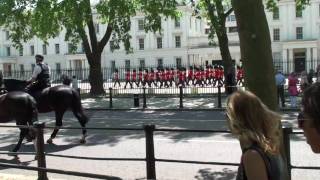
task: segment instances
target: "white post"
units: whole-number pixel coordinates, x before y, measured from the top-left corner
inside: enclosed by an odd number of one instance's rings
[[[289,72],[287,73],[290,73],[294,71],[294,64],[295,62],[293,56],[293,49],[289,49],[289,56],[288,60],[289,64]]]
[[[306,48],[307,52],[306,50],[306,59],[305,57],[306,61],[306,69],[304,70],[308,71],[311,67],[312,65],[311,66],[312,57],[311,52],[311,48]]]
[[[289,73],[287,72],[288,60],[287,53],[287,49],[283,49],[282,53],[283,67],[282,72],[285,73]]]

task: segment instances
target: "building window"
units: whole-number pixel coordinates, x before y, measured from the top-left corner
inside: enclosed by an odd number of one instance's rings
[[[22,64],[19,65],[20,69],[20,74],[23,75],[24,75],[24,65]]]
[[[139,50],[144,50],[144,39],[143,38],[139,38]]]
[[[280,29],[276,28],[277,29],[273,29],[273,41],[280,41]]]
[[[113,52],[115,50],[120,49],[120,48],[119,44],[115,43],[115,41],[110,41],[109,46],[110,44],[110,51]]]
[[[181,68],[182,64],[182,59],[180,58],[176,58],[176,66],[177,68]]]
[[[56,63],[55,65],[56,69],[56,73],[59,74],[61,74],[61,64],[60,63]]]
[[[302,7],[300,7],[296,5],[296,18],[301,18],[303,15],[303,11]]]
[[[144,69],[145,69],[145,59],[139,59],[139,68]]]
[[[47,48],[46,44],[44,44],[42,45],[43,55],[46,55],[47,53]]]
[[[130,60],[125,60],[125,69],[130,69]]]
[[[139,31],[143,31],[144,29],[144,20],[143,19],[139,19],[138,22],[138,29]]]
[[[6,52],[7,56],[11,56],[11,48],[10,47],[6,47]]]
[[[84,53],[85,51],[84,45],[82,43],[81,45],[81,53]]]
[[[276,71],[283,71],[283,63],[281,59],[281,53],[273,53],[273,64]]]
[[[303,39],[303,27],[296,27],[296,39]]]
[[[6,40],[9,40],[10,36],[10,35],[9,31],[6,31]]]
[[[23,56],[23,48],[19,48],[19,56]]]
[[[162,48],[162,37],[158,37],[157,40],[157,48],[160,49]]]
[[[157,67],[159,68],[163,68],[163,59],[162,58],[158,58],[157,61]]]
[[[95,26],[96,33],[99,34],[100,30],[100,27],[98,23],[96,23]]]
[[[228,17],[228,21],[236,21],[236,19],[235,15],[229,15]]]
[[[279,8],[277,7],[275,7],[273,11],[273,20],[279,20]]]
[[[115,60],[112,60],[111,63],[111,73],[113,73],[114,72],[116,67]]]
[[[205,34],[209,34],[210,32],[210,28],[205,28]]]
[[[4,63],[3,66],[4,75],[7,76],[11,76],[12,74],[12,65],[9,63]]]
[[[181,46],[181,37],[179,36],[175,36],[175,42],[176,48],[180,48]]]
[[[55,44],[55,52],[56,54],[60,54],[60,48],[59,44]]]
[[[179,18],[176,18],[175,21],[175,28],[180,28],[181,27],[181,23]]]
[[[238,30],[236,26],[232,27],[229,27],[228,30],[229,33],[233,33],[238,32]]]
[[[34,50],[34,45],[31,45],[30,48],[30,53],[32,57],[35,53]]]
[[[68,43],[68,54],[72,54],[74,50],[72,49],[76,48],[72,45],[74,44]]]

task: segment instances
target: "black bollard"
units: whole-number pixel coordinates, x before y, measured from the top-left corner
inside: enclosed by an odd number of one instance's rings
[[[180,104],[179,108],[182,109],[183,107],[183,87],[181,86],[179,87],[180,91],[179,95],[180,99]]]
[[[46,168],[46,160],[44,150],[44,144],[43,129],[45,126],[46,125],[42,122],[37,122],[34,126],[37,132],[36,142],[37,152],[36,151],[37,157],[38,167],[42,168]],[[46,171],[40,170],[38,172],[38,180],[48,180],[47,173]]]
[[[147,175],[147,179],[156,179],[155,159],[154,150],[154,144],[153,133],[155,129],[155,125],[144,125],[144,129],[146,138],[146,163]]]
[[[109,91],[109,108],[112,109],[113,108],[112,95],[112,90],[113,90],[110,86]]]
[[[222,108],[221,97],[221,87],[222,86],[218,85],[218,108]]]
[[[291,155],[290,144],[290,135],[292,132],[292,128],[288,127],[284,127],[282,128],[283,134],[283,141],[285,154],[286,158],[287,168],[288,168],[289,180],[291,180],[291,171],[292,169],[291,160],[290,153]]]
[[[146,101],[146,89],[147,88],[143,87],[143,109],[147,108]]]

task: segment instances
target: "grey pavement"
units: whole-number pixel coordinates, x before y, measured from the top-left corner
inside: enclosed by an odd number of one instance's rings
[[[145,141],[143,131],[110,131],[88,130],[88,134],[87,143],[83,145],[79,144],[80,134],[80,130],[61,130],[53,145],[45,145],[46,152],[53,154],[80,156],[79,158],[73,159],[47,156],[47,167],[68,170],[101,174],[116,177],[123,179],[145,179],[146,175],[144,162],[107,161],[93,160],[85,160],[80,157],[120,158],[145,158]],[[144,124],[154,124],[159,128],[196,129],[221,130],[225,130],[227,127],[223,111],[147,111],[126,110],[128,111],[86,111],[90,117],[90,121],[87,127],[114,127],[133,128],[140,127]],[[240,147],[238,142],[231,134],[197,133],[163,132],[155,132],[155,158],[202,161],[216,161],[238,163],[240,159],[241,153]],[[176,163],[156,162],[157,179],[181,179],[183,180],[194,179],[206,180],[211,179],[217,179],[224,180],[235,179],[237,167],[223,166],[203,165]],[[291,135],[292,165],[316,166],[320,166],[320,158],[316,155],[312,153],[303,136],[299,135]],[[7,151],[13,148],[13,144],[17,141],[17,129],[3,128],[0,134],[0,151]],[[6,155],[0,155],[0,162],[15,163],[32,166],[37,166],[32,156],[20,155],[18,160]],[[317,179],[320,175],[320,171],[314,170],[293,170],[293,179],[307,179],[305,180]],[[284,125],[293,127],[295,131],[297,130],[295,121],[297,113],[293,112],[285,112],[283,116]],[[9,174],[27,175],[35,177],[37,172],[26,171],[8,168],[0,168],[0,173]],[[73,117],[71,113],[67,113],[64,118],[64,126],[72,126],[79,127],[77,120]],[[50,179],[87,180],[87,178],[54,174],[49,174]],[[54,113],[40,114],[40,120],[45,122],[49,125],[54,125]],[[22,146],[21,152],[27,152],[34,151],[33,145],[29,143]],[[45,139],[49,138],[51,130],[45,130]]]
[[[218,96],[209,96],[208,95],[201,97],[202,96],[194,97],[183,97],[183,108],[188,109],[213,109],[218,107]],[[147,105],[147,109],[179,109],[180,101],[179,97],[159,97],[153,96],[151,97],[147,97],[146,103]],[[140,95],[139,102],[140,107],[134,107],[134,101],[133,97],[117,97],[113,98],[112,103],[114,109],[141,109],[143,105],[143,100]],[[110,102],[108,97],[101,97],[97,98],[86,98],[82,99],[82,103],[85,109],[86,108],[106,109],[110,108],[109,103]],[[223,96],[221,100],[222,107],[226,107],[227,96]],[[290,108],[290,101],[288,97],[285,104],[287,108]],[[300,104],[301,99],[299,96],[298,99],[297,104]]]

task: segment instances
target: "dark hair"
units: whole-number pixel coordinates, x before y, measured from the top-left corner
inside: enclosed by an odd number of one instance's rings
[[[43,61],[44,57],[41,55],[38,54],[34,57],[38,60]]]
[[[320,133],[320,82],[319,84],[318,82],[313,84],[304,91],[303,96],[302,102],[303,110],[306,114],[311,117],[313,123],[318,132]]]

